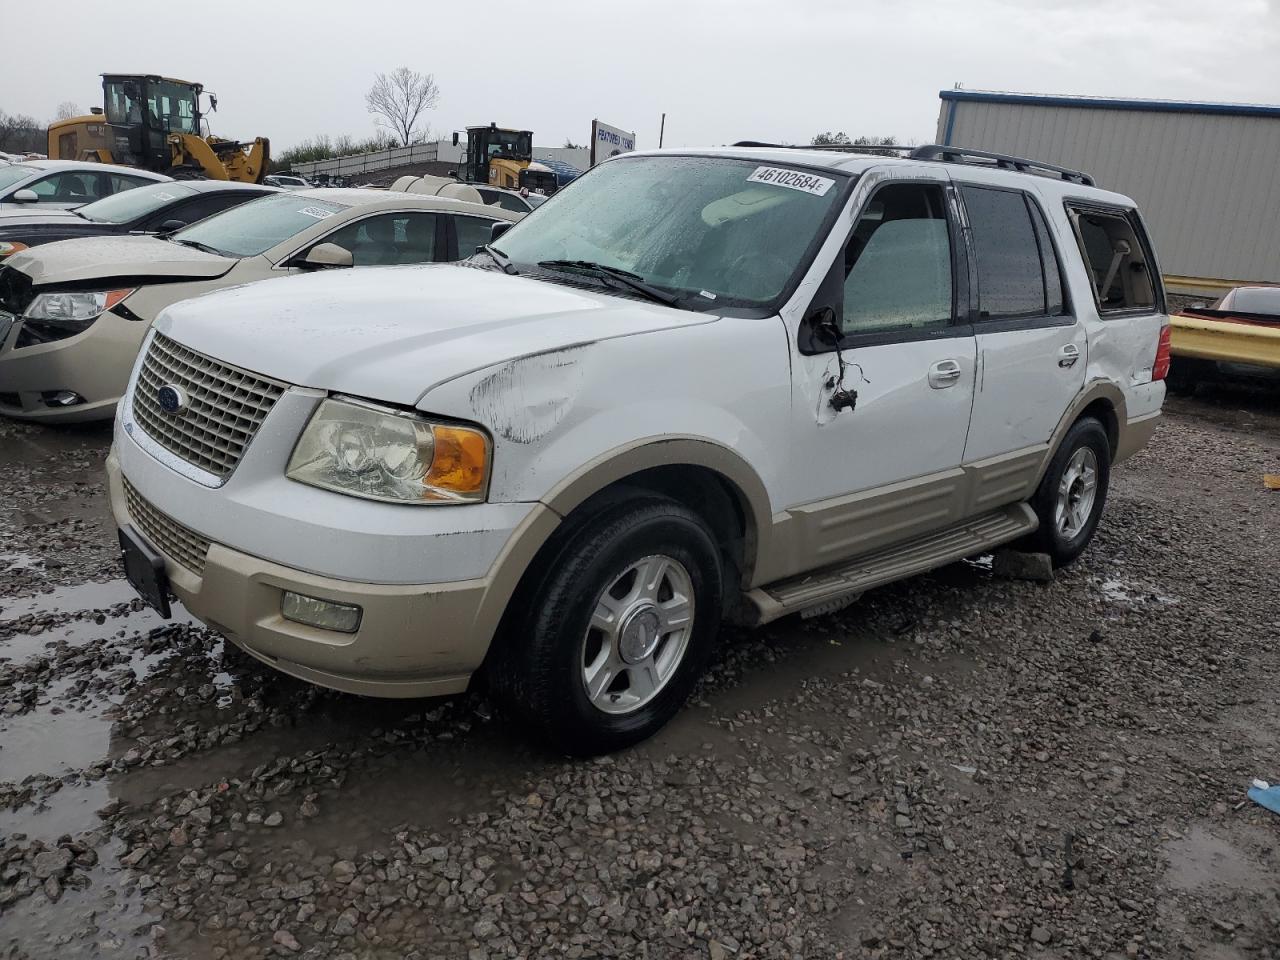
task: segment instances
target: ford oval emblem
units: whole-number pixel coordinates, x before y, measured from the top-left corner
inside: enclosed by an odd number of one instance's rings
[[[157,389],[157,401],[162,410],[171,414],[176,414],[184,410],[188,405],[188,397],[186,393],[181,387],[171,384],[166,384]]]

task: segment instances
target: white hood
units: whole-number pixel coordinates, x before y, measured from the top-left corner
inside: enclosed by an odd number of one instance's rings
[[[224,290],[175,304],[161,313],[154,326],[165,335],[211,357],[288,383],[409,405],[438,383],[514,358],[605,339],[715,321],[716,317],[560,284],[453,265],[368,267],[269,280]]]
[[[210,254],[191,247],[149,236],[106,236],[66,240],[42,245],[7,257],[4,264],[29,275],[35,284],[57,284],[115,277],[149,277],[205,279],[220,277],[236,264],[237,259]]]

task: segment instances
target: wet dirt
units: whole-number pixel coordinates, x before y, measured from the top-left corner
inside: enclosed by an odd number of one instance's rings
[[[140,606],[119,576],[100,472],[109,437],[105,430],[56,431],[0,424],[0,494],[11,506],[0,517],[0,957],[419,957],[629,956],[668,957],[1273,956],[1280,939],[1280,819],[1241,800],[1251,776],[1280,780],[1280,604],[1269,587],[1280,501],[1262,492],[1254,474],[1280,467],[1280,404],[1235,393],[1175,403],[1153,446],[1116,471],[1107,517],[1086,557],[1045,586],[997,579],[983,557],[877,591],[830,617],[783,620],[757,632],[726,630],[715,664],[683,712],[652,740],[611,757],[572,762],[533,745],[477,692],[443,701],[379,701],[324,691],[272,672],[183,615],[168,624]]]

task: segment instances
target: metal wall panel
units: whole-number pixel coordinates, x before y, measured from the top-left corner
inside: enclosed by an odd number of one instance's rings
[[[1138,203],[1154,241],[1162,273],[1168,275],[1280,283],[1280,117],[1117,109],[1017,103],[943,100],[938,125],[938,143],[943,143],[950,125],[950,144],[1043,160],[1093,174],[1098,186],[1132,196]]]

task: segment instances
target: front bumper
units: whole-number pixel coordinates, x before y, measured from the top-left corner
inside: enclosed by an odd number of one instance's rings
[[[556,514],[541,505],[531,511],[487,574],[467,580],[420,584],[363,583],[310,573],[209,541],[198,572],[182,563],[147,536],[145,521],[131,513],[118,457],[114,449],[106,462],[111,506],[116,525],[129,524],[163,555],[172,591],[189,612],[268,665],[306,681],[347,692],[382,697],[418,697],[462,692],[483,660],[502,613],[525,564],[518,545],[526,533],[525,544],[540,542],[556,524]],[[286,590],[312,597],[361,606],[362,618],[356,634],[337,633],[286,620],[281,614],[281,599]]]
[[[80,334],[50,343],[25,347],[19,350],[0,345],[0,414],[14,418],[47,422],[77,422],[111,419],[128,382],[130,372],[150,324],[140,321],[131,321],[107,311]],[[50,407],[43,401],[42,392],[72,391],[83,397],[83,402],[67,407]],[[10,344],[17,343],[19,320],[7,339]]]

